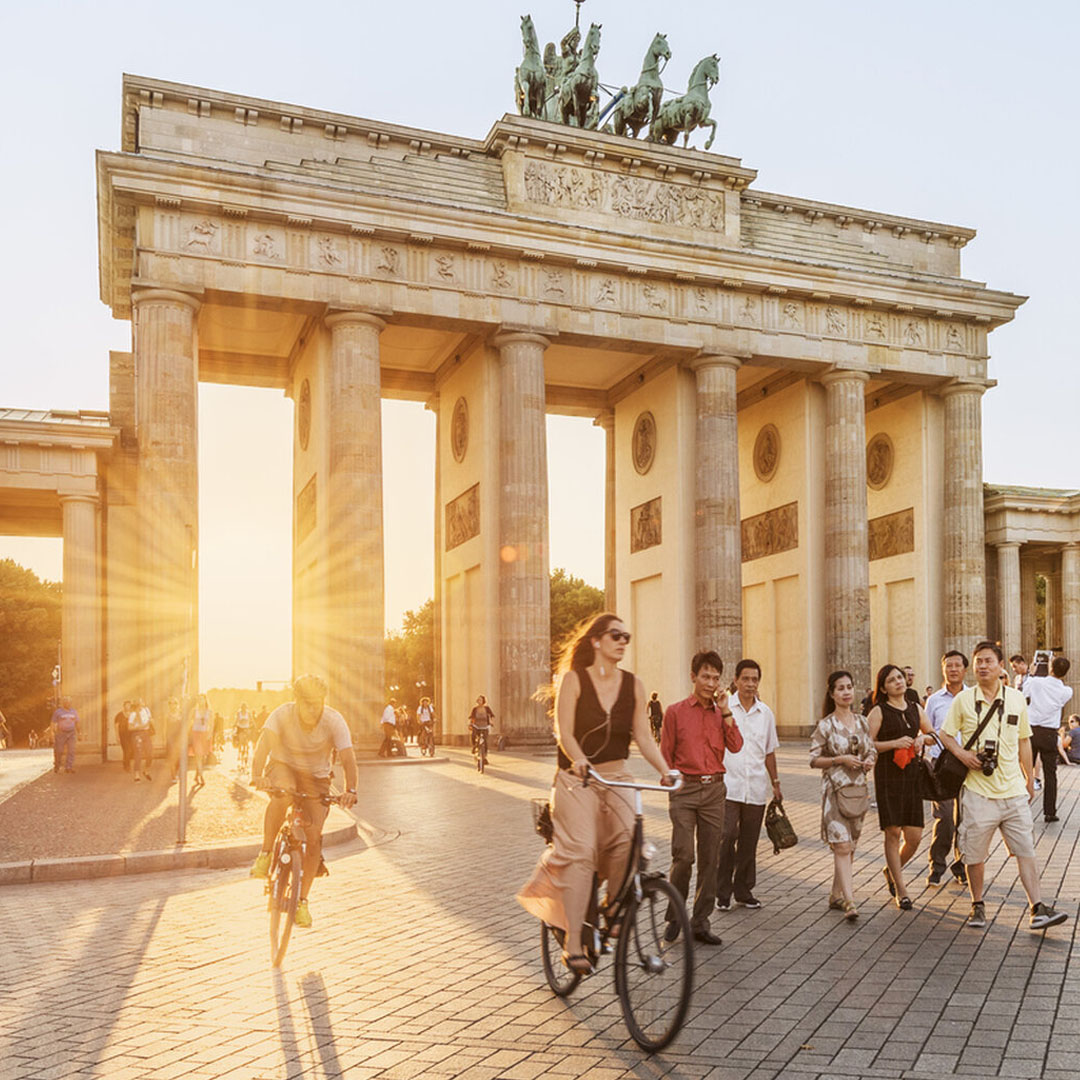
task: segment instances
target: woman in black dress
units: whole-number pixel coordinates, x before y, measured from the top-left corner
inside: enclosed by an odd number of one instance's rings
[[[906,679],[901,668],[887,663],[877,674],[874,706],[867,717],[870,733],[878,753],[874,771],[880,826],[883,832],[886,865],[883,871],[889,890],[901,910],[909,910],[913,907],[903,882],[902,868],[915,854],[921,839],[924,821],[919,772],[914,760],[932,728],[922,706],[905,698]]]

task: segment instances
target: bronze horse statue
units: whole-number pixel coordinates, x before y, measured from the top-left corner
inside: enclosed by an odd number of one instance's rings
[[[623,94],[612,111],[610,120],[603,130],[621,136],[626,134],[635,139],[642,128],[648,128],[659,115],[663,90],[660,61],[668,61],[672,57],[665,34],[657,33],[646,54],[638,83],[630,89],[623,88]]]
[[[714,54],[703,58],[693,69],[686,94],[664,104],[651,125],[650,140],[673,145],[681,132],[684,137],[684,146],[688,145],[689,133],[699,127],[711,127],[711,132],[704,149],[709,150],[715,137],[717,125],[709,116],[711,105],[708,92],[719,80],[719,57]]]
[[[581,128],[595,127],[599,111],[598,104],[598,75],[595,64],[600,47],[600,36],[601,24],[592,23],[586,36],[581,57],[573,71],[561,84],[559,101],[562,123]]]
[[[521,19],[521,26],[524,56],[522,63],[515,71],[515,98],[520,115],[540,119],[544,118],[545,99],[547,92],[547,78],[538,43],[536,32],[530,15],[523,15]]]

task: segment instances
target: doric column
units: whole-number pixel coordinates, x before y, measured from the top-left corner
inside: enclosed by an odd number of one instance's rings
[[[141,562],[140,573],[142,640],[140,692],[157,718],[158,743],[163,742],[167,699],[198,693],[197,547],[198,543],[198,401],[195,332],[199,301],[188,294],[161,290],[146,290],[133,293],[136,415],[138,446],[138,548]]]
[[[616,533],[615,510],[616,487],[615,444],[615,421],[613,409],[605,409],[594,419],[594,425],[603,429],[605,433],[605,521],[604,525],[605,547],[605,605],[608,611],[616,612],[617,592],[616,563]]]
[[[695,560],[695,646],[700,649],[716,649],[725,663],[725,670],[731,674],[741,654],[742,623],[741,616],[742,587],[736,375],[743,361],[735,356],[707,355],[695,358],[690,364],[696,379]]]
[[[1064,654],[1072,663],[1066,680],[1074,691],[1074,696],[1067,709],[1067,713],[1080,712],[1080,543],[1068,543],[1061,550],[1061,586],[1062,602],[1061,606],[1062,644]]]
[[[956,648],[967,653],[986,632],[984,521],[981,428],[981,399],[985,388],[980,385],[957,383],[944,389],[944,490],[943,539],[944,632],[946,649]]]
[[[80,754],[100,755],[103,749],[101,686],[102,645],[101,639],[102,611],[100,602],[98,504],[97,495],[60,495],[63,523],[63,586],[61,652],[62,656],[62,693],[70,696],[82,722],[82,740],[79,745]]]
[[[1002,646],[1008,656],[1022,649],[1021,583],[1020,568],[1020,542],[1005,542],[997,545],[998,577],[998,600],[1000,629]]]
[[[492,705],[502,718],[502,730],[519,738],[547,738],[552,728],[543,705],[531,699],[537,688],[550,682],[550,597],[544,357],[548,339],[529,332],[502,332],[493,339],[500,353],[499,434],[500,489],[499,494],[499,552],[500,700]]]
[[[386,323],[374,315],[353,311],[331,314],[324,320],[331,333],[330,360],[327,375],[327,535],[330,560],[326,609],[327,670],[321,672],[331,685],[331,704],[341,710],[361,743],[375,738],[384,702],[384,580],[381,415],[381,388],[379,336]]]
[[[851,672],[857,689],[872,685],[870,664],[869,570],[868,561],[868,515],[866,465],[865,396],[866,372],[837,369],[826,373],[821,380],[826,390],[825,475],[825,573],[826,667],[830,670],[843,669]]]
[[[1021,559],[1021,644],[1017,649],[1030,661],[1037,644],[1037,582],[1033,559]]]

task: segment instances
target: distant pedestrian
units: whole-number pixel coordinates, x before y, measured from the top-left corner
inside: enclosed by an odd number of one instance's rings
[[[1029,721],[1032,729],[1031,746],[1042,765],[1043,779],[1043,820],[1050,823],[1057,822],[1057,768],[1058,754],[1057,735],[1063,709],[1073,697],[1073,689],[1063,681],[1071,666],[1069,660],[1063,656],[1055,656],[1051,662],[1049,675],[1029,677],[1025,689],[1029,704]]]
[[[735,722],[742,737],[742,749],[725,753],[725,816],[718,857],[717,908],[721,911],[730,911],[732,900],[739,906],[755,910],[762,906],[752,893],[756,883],[756,852],[766,806],[771,799],[783,800],[776,759],[779,744],[774,713],[757,695],[762,671],[753,659],[741,659],[735,669],[735,695],[730,702]]]
[[[132,758],[131,737],[128,728],[128,717],[133,707],[133,703],[129,700],[125,700],[121,709],[114,717],[114,726],[122,755],[122,766],[125,771],[130,771]]]
[[[663,708],[658,699],[658,693],[654,691],[651,695],[648,705],[648,713],[650,726],[654,739],[658,744],[661,738],[663,717]]]
[[[896,665],[886,664],[878,672],[875,691],[875,706],[867,718],[870,732],[878,754],[874,769],[879,822],[884,835],[885,866],[883,872],[890,893],[901,910],[911,910],[913,906],[903,879],[902,868],[915,855],[921,839],[924,821],[919,769],[912,764],[924,742],[923,733],[931,730],[922,706],[908,698],[904,672]]]
[[[151,774],[149,770],[153,755],[152,737],[154,730],[151,711],[143,699],[138,699],[128,717],[128,729],[132,742],[132,760],[133,779],[137,782],[142,778],[151,780]]]
[[[956,799],[931,802],[934,821],[932,842],[929,849],[929,869],[927,884],[931,887],[941,886],[948,868],[959,883],[966,886],[967,880],[963,862],[957,853],[955,859],[949,859],[954,850]],[[942,657],[943,686],[927,699],[925,711],[934,733],[940,732],[955,696],[963,690],[965,677],[969,666],[968,658],[958,650],[950,650]],[[936,743],[927,745],[926,756],[934,760],[941,753]]]
[[[62,764],[67,773],[74,773],[75,746],[80,728],[80,719],[76,710],[72,709],[72,699],[65,695],[61,700],[61,704],[53,713],[51,719],[54,754],[54,773],[59,773]]]
[[[821,837],[831,848],[835,861],[828,908],[843,911],[847,919],[854,920],[858,914],[853,895],[853,859],[869,804],[867,776],[873,767],[877,755],[866,718],[853,710],[855,695],[854,683],[849,672],[839,669],[828,676],[822,719],[812,735],[810,749],[810,767],[822,770],[822,804]]]
[[[203,771],[204,762],[211,749],[213,717],[206,694],[200,694],[197,698],[192,717],[190,736],[191,751],[194,758],[196,773],[193,790],[205,786]]]
[[[397,705],[396,698],[390,697],[380,720],[383,733],[383,741],[378,752],[379,757],[386,758],[393,756],[394,748],[394,743],[397,737]]]

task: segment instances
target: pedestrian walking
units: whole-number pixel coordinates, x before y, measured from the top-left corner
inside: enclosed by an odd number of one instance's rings
[[[721,938],[710,930],[710,917],[715,907],[719,849],[725,814],[725,751],[739,751],[744,741],[728,703],[727,693],[721,689],[722,660],[714,650],[698,652],[689,665],[693,691],[687,698],[668,707],[664,718],[660,749],[667,764],[685,777],[683,787],[669,795],[669,814],[672,824],[672,863],[668,878],[686,901],[697,851],[697,877],[690,922],[695,940],[714,947],[723,943]],[[665,940],[675,941],[680,928],[673,911],[668,912]]]
[[[194,791],[206,785],[203,772],[205,759],[210,752],[213,723],[213,716],[206,694],[199,694],[192,715],[190,738],[191,751],[194,759],[196,773],[193,787]]]
[[[815,728],[810,745],[810,767],[822,770],[822,799],[821,838],[833,850],[834,870],[829,897],[829,909],[843,911],[849,921],[858,917],[853,892],[853,867],[854,855],[869,805],[868,775],[873,768],[877,755],[867,719],[853,709],[856,693],[851,673],[838,669],[829,675],[822,711],[824,715]]]
[[[956,799],[932,801],[933,835],[928,855],[929,861],[927,885],[934,888],[942,886],[947,869],[961,885],[966,886],[967,882],[963,861],[954,850]],[[943,686],[928,697],[925,710],[933,731],[938,737],[955,696],[962,690],[969,665],[968,658],[958,650],[949,650],[942,658]],[[935,742],[926,745],[925,755],[931,759],[936,759],[941,751]]]
[[[1034,796],[1034,786],[1031,733],[1026,700],[1021,692],[999,682],[1004,658],[1000,645],[985,640],[977,645],[973,657],[977,684],[960,692],[953,702],[940,734],[945,747],[969,769],[959,796],[958,844],[966,866],[972,906],[967,925],[976,929],[987,925],[983,892],[985,863],[993,834],[1000,830],[1009,854],[1016,858],[1020,879],[1030,905],[1029,928],[1039,931],[1066,921],[1067,914],[1042,901],[1029,800]],[[970,751],[964,748],[973,737],[977,741]]]
[[[674,779],[649,733],[644,685],[633,673],[618,668],[631,635],[617,615],[604,613],[577,631],[564,649],[558,667],[554,731],[558,745],[558,767],[550,800],[554,834],[528,882],[520,890],[516,899],[528,912],[564,933],[563,963],[569,970],[586,975],[593,969],[582,943],[582,928],[588,909],[595,873],[613,896],[621,886],[627,868],[635,817],[632,798],[625,790],[583,783],[591,766],[607,780],[634,781],[626,766],[631,736],[646,761],[661,774],[661,784],[671,784]]]
[[[1063,656],[1055,656],[1050,665],[1050,674],[1043,676],[1037,675],[1028,678],[1025,689],[1029,705],[1029,721],[1032,729],[1031,746],[1042,765],[1043,783],[1043,816],[1045,823],[1057,822],[1057,794],[1058,730],[1063,709],[1073,697],[1073,689],[1063,681],[1071,666],[1069,660]]]
[[[62,765],[67,773],[74,773],[75,748],[80,728],[80,719],[77,712],[72,706],[72,699],[68,696],[64,696],[59,707],[54,710],[50,721],[52,728],[54,756],[54,773],[58,773]]]
[[[128,714],[128,729],[132,742],[132,762],[133,778],[136,783],[141,779],[151,780],[150,766],[153,755],[152,738],[154,731],[151,711],[142,698],[135,702],[133,710]]]
[[[886,863],[883,873],[890,893],[901,910],[911,910],[913,906],[903,879],[902,867],[915,855],[921,838],[924,820],[919,768],[911,766],[924,742],[923,733],[931,729],[922,706],[907,697],[907,684],[903,670],[896,665],[886,664],[878,671],[875,690],[875,705],[866,720],[878,754],[874,772],[879,821],[884,836],[884,851]]]
[[[753,893],[756,882],[756,853],[766,806],[770,799],[783,800],[775,753],[779,745],[774,713],[758,696],[761,673],[760,665],[752,659],[741,659],[735,667],[735,694],[730,703],[736,725],[743,738],[740,750],[727,752],[724,759],[726,792],[724,821],[719,850],[716,894],[718,911],[730,911],[732,900],[739,906],[755,910],[762,906]]]
[[[133,703],[129,700],[125,700],[121,709],[114,715],[114,727],[121,750],[122,756],[122,766],[125,771],[130,771],[132,758],[132,742],[128,727],[128,717],[133,707]]]

